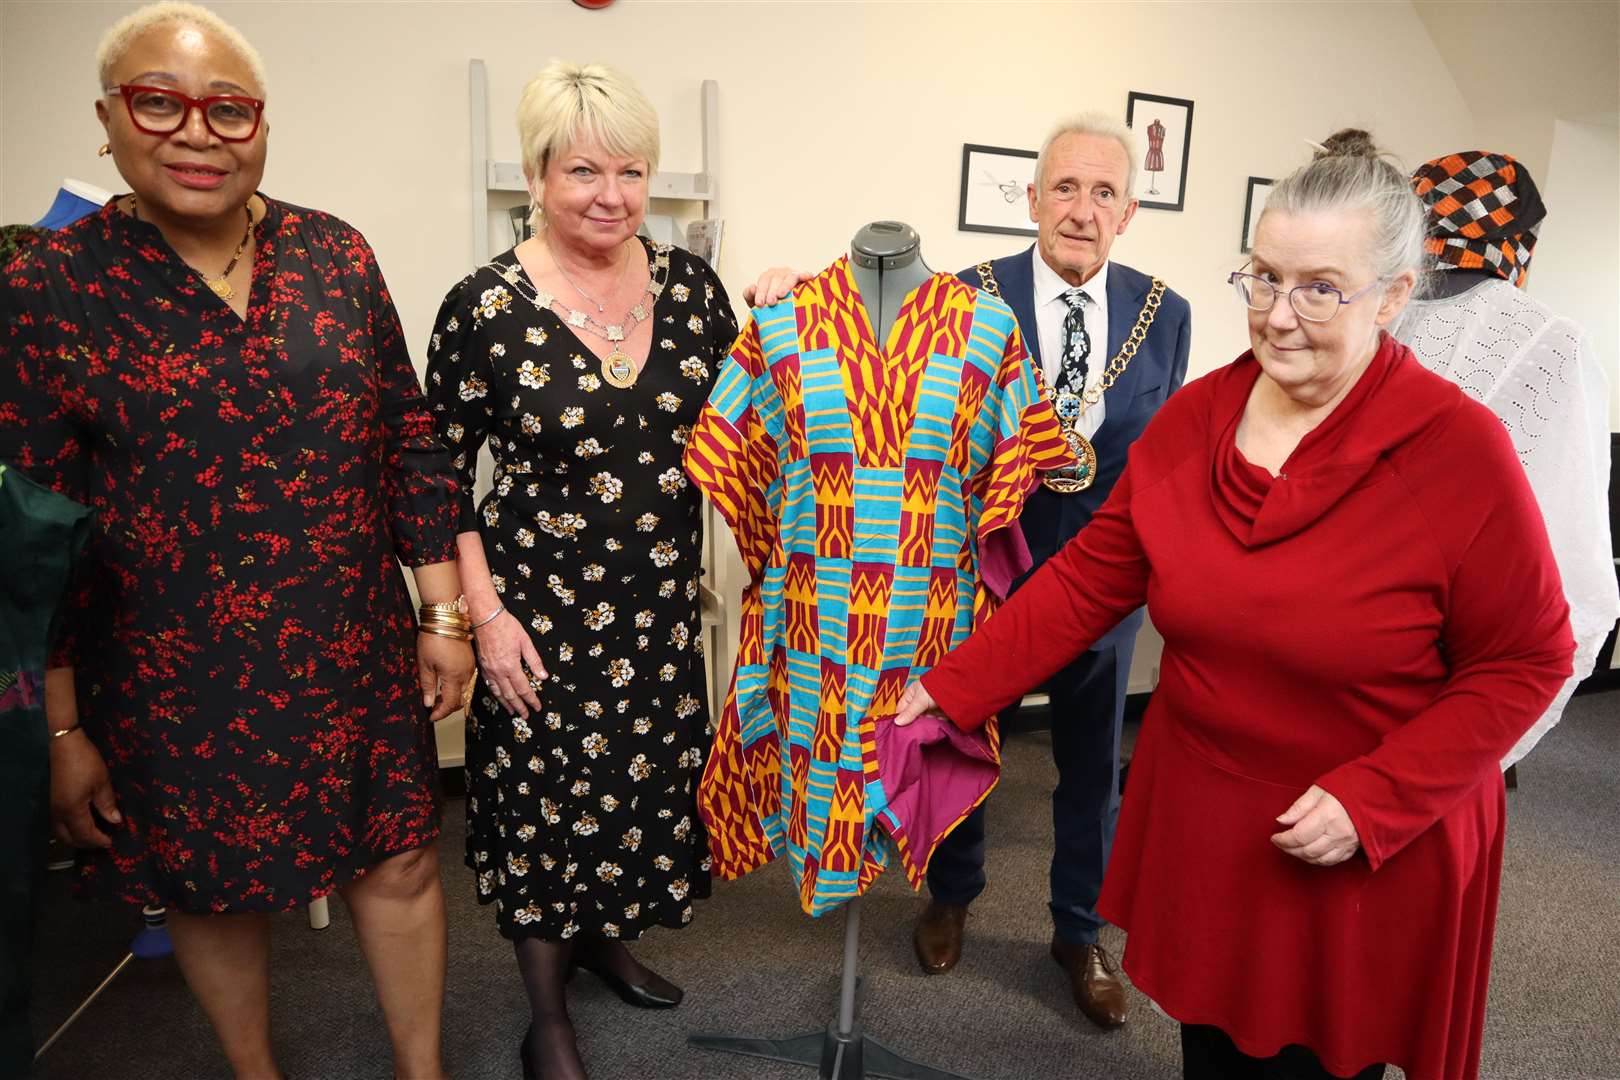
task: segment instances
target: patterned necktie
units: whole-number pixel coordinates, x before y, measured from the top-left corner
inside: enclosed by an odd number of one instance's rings
[[[1090,296],[1078,288],[1073,288],[1062,294],[1062,299],[1069,309],[1063,323],[1062,348],[1059,370],[1054,381],[1054,392],[1082,394],[1086,386],[1091,340],[1085,325],[1085,306],[1091,302]]]

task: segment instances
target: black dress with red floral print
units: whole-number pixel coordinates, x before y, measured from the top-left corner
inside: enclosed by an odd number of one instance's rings
[[[95,526],[55,663],[75,666],[83,726],[107,762],[124,822],[108,829],[114,847],[83,866],[89,892],[198,913],[270,911],[298,905],[347,884],[384,857],[431,843],[439,827],[433,734],[415,682],[414,620],[399,564],[425,565],[455,558],[456,476],[434,432],[396,315],[371,249],[356,230],[329,215],[265,199],[246,319],[241,319],[177,257],[154,227],[109,207],[52,237],[0,276],[0,457],[95,511]]]

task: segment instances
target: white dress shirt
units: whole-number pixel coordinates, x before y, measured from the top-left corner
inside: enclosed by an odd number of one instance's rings
[[[1063,326],[1069,310],[1062,296],[1073,288],[1045,262],[1037,245],[1031,254],[1033,261],[1033,294],[1042,372],[1048,389],[1054,384],[1062,359]],[[1091,300],[1085,307],[1085,326],[1091,341],[1091,349],[1087,364],[1086,389],[1099,384],[1109,359],[1108,347],[1109,337],[1107,286],[1109,265],[1106,261],[1081,288]],[[1102,424],[1106,414],[1106,400],[1100,400],[1083,413],[1077,426],[1080,433],[1089,439]]]

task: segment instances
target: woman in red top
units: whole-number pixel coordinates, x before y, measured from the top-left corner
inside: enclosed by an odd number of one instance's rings
[[[1384,330],[1408,301],[1420,257],[1424,211],[1364,133],[1341,133],[1316,160],[1275,187],[1259,226],[1251,271],[1232,275],[1248,309],[1252,351],[1174,395],[1137,444],[1114,494],[1090,524],[985,626],[905,694],[896,724],[935,708],[967,728],[1015,700],[1145,601],[1166,641],[1162,675],[1139,740],[1100,908],[1130,935],[1124,963],[1136,986],[1181,1021],[1185,1077],[1380,1076],[1394,1062],[1414,1080],[1477,1076],[1504,832],[1504,794],[1497,764],[1569,674],[1573,638],[1542,521],[1504,428],[1489,412],[1425,369]]]

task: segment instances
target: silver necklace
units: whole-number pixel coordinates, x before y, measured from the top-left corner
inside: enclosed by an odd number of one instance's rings
[[[584,311],[569,307],[552,294],[542,291],[527,278],[520,265],[494,266],[500,276],[539,310],[550,310],[554,306],[566,313],[565,322],[572,328],[585,330],[612,343],[613,349],[600,361],[603,378],[618,389],[628,389],[636,383],[639,373],[633,359],[620,345],[639,324],[651,316],[657,299],[665,287],[669,265],[669,245],[654,245],[654,254],[649,281],[645,292],[620,323],[604,324]]]
[[[554,264],[565,281],[583,298],[596,306],[599,314],[605,312],[606,305],[585,291],[566,270],[556,255],[547,238],[545,242]],[[621,260],[621,268],[613,284],[610,295],[616,292],[622,282],[630,261],[628,250]]]

